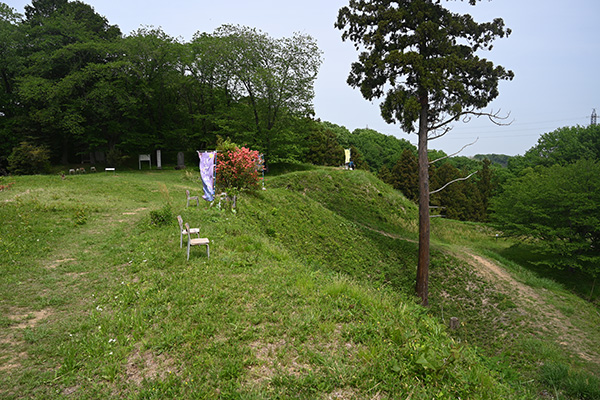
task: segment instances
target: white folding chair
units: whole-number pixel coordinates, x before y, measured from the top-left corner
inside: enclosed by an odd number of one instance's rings
[[[186,190],[187,202],[186,207],[189,207],[190,200],[196,200],[197,204],[198,207],[199,205],[199,197],[197,196],[190,196],[190,194],[189,190]]]
[[[211,257],[210,256],[209,247],[209,239],[207,238],[192,238],[191,235],[190,228],[188,223],[185,223],[185,230],[188,237],[187,254],[187,260],[189,260],[190,250],[191,246],[202,245],[206,245],[207,254],[207,258]]]
[[[181,216],[179,215],[178,214],[177,219],[179,224],[180,230],[180,248],[182,248],[182,238],[185,233],[186,235],[186,231],[185,229],[183,220]],[[197,234],[199,238],[199,228],[191,228],[190,231],[191,234]]]

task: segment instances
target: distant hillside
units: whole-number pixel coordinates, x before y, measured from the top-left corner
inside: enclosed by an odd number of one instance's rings
[[[473,156],[474,159],[481,161],[485,159],[489,159],[492,163],[500,165],[504,167],[507,167],[509,159],[511,158],[511,156],[500,154],[478,154]]]

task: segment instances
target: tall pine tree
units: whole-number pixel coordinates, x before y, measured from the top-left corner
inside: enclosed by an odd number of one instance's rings
[[[498,81],[513,78],[513,73],[478,56],[478,51],[491,49],[493,40],[509,34],[501,18],[488,23],[476,23],[471,16],[454,13],[443,7],[440,0],[350,0],[349,5],[340,9],[335,27],[343,31],[342,39],[354,41],[356,49],[361,51],[358,61],[352,64],[348,82],[352,86],[360,89],[363,96],[369,101],[384,97],[381,107],[381,115],[387,123],[398,123],[407,132],[418,132],[419,182],[419,252],[416,285],[416,291],[423,305],[428,305],[428,283],[430,230],[429,211],[429,162],[427,152],[428,140],[442,136],[448,131],[448,125],[466,115],[484,115],[478,112],[498,95]],[[477,0],[469,0],[472,5]],[[492,118],[498,116],[486,114]]]

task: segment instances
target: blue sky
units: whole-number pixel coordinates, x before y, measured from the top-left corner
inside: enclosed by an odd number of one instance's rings
[[[449,134],[430,143],[430,147],[452,153],[479,138],[476,144],[465,149],[462,155],[495,153],[513,155],[522,154],[536,144],[540,135],[563,126],[588,125],[593,108],[600,114],[600,7],[599,0],[577,0],[554,2],[539,0],[483,0],[474,7],[459,1],[450,0],[446,5],[453,10],[470,13],[480,23],[500,17],[513,32],[508,38],[497,40],[492,51],[481,55],[515,72],[515,80],[500,84],[500,95],[487,109],[511,113],[511,126],[498,127],[484,118],[456,124]],[[145,25],[160,27],[168,34],[188,42],[196,32],[212,32],[221,24],[238,24],[257,28],[273,37],[289,37],[295,32],[312,35],[324,53],[324,59],[315,88],[315,111],[318,118],[344,126],[351,130],[368,127],[383,133],[416,142],[416,135],[403,133],[398,126],[386,124],[379,115],[379,103],[365,101],[358,90],[350,88],[345,82],[351,65],[358,57],[351,42],[342,42],[340,31],[333,27],[339,9],[347,4],[348,0],[307,0],[301,1],[275,0],[159,0],[83,0],[112,23],[119,26],[125,35]],[[3,0],[21,14],[29,0]]]

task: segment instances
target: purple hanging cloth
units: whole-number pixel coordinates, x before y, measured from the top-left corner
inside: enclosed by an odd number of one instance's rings
[[[204,192],[202,198],[208,201],[213,201],[215,192],[214,185],[214,170],[216,158],[216,151],[208,152],[203,152],[197,151],[200,159],[199,165]]]

